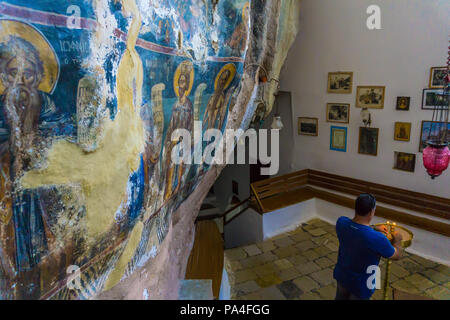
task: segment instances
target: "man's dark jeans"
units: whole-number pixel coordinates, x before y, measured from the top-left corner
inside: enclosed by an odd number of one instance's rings
[[[337,287],[335,300],[369,300],[360,298],[353,294],[345,288],[338,283],[337,282]]]

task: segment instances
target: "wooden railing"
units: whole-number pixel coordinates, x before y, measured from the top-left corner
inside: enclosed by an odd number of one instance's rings
[[[450,237],[450,224],[415,215],[402,211],[402,208],[422,213],[427,215],[450,220],[450,199],[444,198],[379,184],[323,172],[307,169],[285,175],[256,182],[251,184],[252,200],[253,205],[261,214],[295,204],[313,198],[318,198],[354,209],[354,197],[362,193],[372,193],[381,203],[395,206],[399,209],[393,209],[377,204],[377,216],[389,219]]]
[[[257,203],[261,212],[265,212],[268,210],[264,206],[263,202],[265,202],[264,200],[272,198],[300,189],[304,188],[307,183],[309,170],[302,170],[295,172],[280,176],[259,181],[251,184],[251,189],[254,199]]]
[[[240,202],[229,209],[222,213],[215,214],[209,215],[205,215],[197,217],[196,221],[213,220],[213,219],[222,218],[223,220],[223,224],[224,226],[234,219],[246,210],[249,206],[249,202],[250,198],[246,198],[246,199]]]

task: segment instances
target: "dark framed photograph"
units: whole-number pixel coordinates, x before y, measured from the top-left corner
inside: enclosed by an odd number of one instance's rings
[[[443,89],[423,89],[422,102],[422,109],[427,110],[433,110],[435,106],[445,106],[446,102],[446,100],[442,94],[443,94]]]
[[[326,120],[327,122],[340,123],[349,123],[350,109],[350,104],[340,103],[327,103],[327,111]]]
[[[410,172],[415,172],[416,156],[415,154],[400,152],[394,152],[394,169]]]
[[[411,123],[409,122],[396,122],[395,125],[394,136],[394,140],[401,141],[410,141],[411,127]]]
[[[330,149],[333,150],[337,151],[346,152],[347,146],[347,128],[345,127],[331,126],[330,133]]]
[[[358,86],[356,94],[356,108],[362,108],[367,107],[365,108],[383,109],[384,107],[385,90],[385,86]]]
[[[375,156],[377,156],[378,150],[378,140],[379,128],[374,128],[360,127],[359,134],[358,153],[363,154]]]
[[[402,96],[401,97],[397,97],[396,108],[396,110],[405,111],[409,111],[410,107],[410,97]]]
[[[429,88],[443,88],[445,83],[445,78],[447,74],[447,67],[431,67],[430,71]]]
[[[348,94],[352,93],[353,76],[353,72],[330,72],[329,74],[328,72],[328,77],[327,92],[329,93]]]
[[[427,146],[427,140],[439,138],[445,134],[443,131],[445,130],[445,123],[443,122],[431,121],[422,121],[421,128],[419,147],[419,152],[422,152]],[[447,136],[450,136],[450,123],[448,123],[447,126]]]
[[[318,136],[318,118],[303,117],[299,117],[298,120],[298,134],[301,135]]]

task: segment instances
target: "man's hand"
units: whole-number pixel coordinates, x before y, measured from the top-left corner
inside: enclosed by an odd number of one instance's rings
[[[402,255],[403,249],[401,245],[401,242],[403,238],[401,234],[398,232],[394,232],[391,234],[392,238],[392,244],[395,248],[395,252],[391,259],[396,260],[398,260]]]
[[[392,240],[394,244],[401,244],[402,239],[403,239],[402,235],[398,232],[396,232],[392,233],[393,240],[392,238]]]
[[[388,232],[388,229],[386,225],[380,225],[378,226],[374,226],[374,230],[379,231],[377,232],[381,232],[385,234],[389,233]]]

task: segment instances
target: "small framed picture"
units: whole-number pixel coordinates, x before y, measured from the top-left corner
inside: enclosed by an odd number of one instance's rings
[[[430,70],[429,88],[443,88],[445,83],[445,78],[447,75],[447,67],[432,67]]]
[[[367,107],[365,108],[383,109],[384,107],[385,90],[385,86],[358,86],[356,96],[356,107],[361,108]]]
[[[407,97],[403,96],[401,97],[397,97],[396,108],[396,110],[405,111],[409,111],[410,107],[410,97]]]
[[[327,103],[327,111],[326,120],[327,122],[340,123],[349,123],[350,109],[350,104],[340,103]]]
[[[300,117],[298,119],[298,134],[301,135],[318,136],[318,118]]]
[[[360,127],[359,134],[358,152],[361,154],[371,155],[373,156],[377,156],[378,150],[378,140],[379,128]]]
[[[422,102],[422,109],[427,110],[433,110],[435,106],[445,106],[446,104],[446,100],[442,94],[443,94],[443,89],[423,89]]]
[[[445,122],[427,121],[422,121],[420,139],[419,148],[419,152],[422,152],[427,146],[427,140],[439,137],[441,137],[445,134],[444,129],[445,131]],[[450,134],[450,123],[447,123],[447,135],[449,138]]]
[[[346,152],[347,146],[347,128],[345,127],[331,126],[330,133],[330,149],[333,150],[337,151]]]
[[[394,140],[401,141],[410,141],[411,127],[411,123],[407,122],[395,122],[394,139]]]
[[[410,172],[415,172],[416,156],[415,154],[400,152],[394,152],[394,169]]]
[[[332,72],[328,73],[328,79],[327,92],[329,93],[346,94],[351,94],[352,92],[353,78],[353,72]]]

